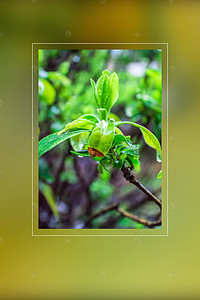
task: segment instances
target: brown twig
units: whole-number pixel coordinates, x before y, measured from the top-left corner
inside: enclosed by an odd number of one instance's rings
[[[98,212],[93,215],[86,221],[85,226],[86,227],[90,226],[92,220],[110,211],[115,210],[120,213],[121,216],[125,217],[140,223],[150,228],[157,226],[162,224],[162,221],[160,217],[161,214],[162,202],[146,188],[137,180],[136,180],[134,175],[130,172],[133,170],[133,166],[131,167],[127,167],[123,166],[122,168],[122,172],[125,178],[131,183],[136,185],[137,187],[160,207],[159,219],[156,221],[149,221],[132,214],[124,210],[119,207],[119,202],[113,204],[105,208]]]
[[[105,208],[91,216],[86,222],[85,225],[85,227],[89,226],[92,220],[110,211],[115,210],[118,208],[119,204],[120,203],[117,203],[113,204]]]
[[[119,208],[119,203],[115,203],[111,205],[110,205],[96,213],[88,219],[86,223],[85,222],[85,227],[89,227],[87,226],[90,225],[91,221],[96,218],[100,216],[105,214],[110,211],[115,210],[120,213],[121,216],[125,217],[138,222],[150,228],[151,228],[155,226],[161,225],[161,219],[160,219],[157,221],[152,221],[152,222],[141,218],[130,213],[126,211]]]
[[[146,188],[139,182],[131,172],[133,168],[131,167],[127,167],[123,166],[122,168],[122,172],[127,181],[135,185],[142,191],[152,200],[161,208],[162,206],[162,202]]]
[[[152,227],[156,226],[161,225],[161,219],[160,219],[157,221],[152,221],[154,222],[148,221],[132,214],[124,210],[123,210],[118,207],[117,210],[123,217],[126,217],[130,219],[138,222],[146,226],[151,228]]]

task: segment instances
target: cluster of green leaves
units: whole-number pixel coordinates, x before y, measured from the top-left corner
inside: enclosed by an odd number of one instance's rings
[[[97,110],[99,114],[99,118],[92,114],[84,115],[72,122],[67,124],[64,129],[57,133],[52,134],[39,141],[39,157],[65,140],[70,138],[71,144],[75,151],[80,151],[72,153],[82,156],[89,155],[97,160],[101,157],[101,160],[99,166],[99,170],[107,164],[111,162],[114,167],[121,169],[124,163],[127,163],[132,166],[138,171],[140,170],[139,163],[139,157],[137,153],[134,152],[135,148],[130,139],[124,136],[117,126],[125,124],[130,124],[140,129],[146,143],[157,151],[157,157],[161,158],[161,147],[157,138],[145,127],[139,124],[127,121],[121,122],[117,122],[113,119],[108,120],[107,116],[118,97],[119,91],[118,77],[116,73],[113,73],[109,78],[109,73],[106,69],[95,85],[91,79],[91,83],[95,94],[95,98],[98,104],[99,109]]]
[[[133,144],[130,138],[130,136],[125,136],[121,134],[115,134],[113,142],[109,152],[102,158],[100,159],[98,167],[99,172],[101,173],[103,172],[103,168],[106,169],[107,165],[112,165],[112,167],[120,169],[125,165],[129,166],[130,167],[134,166],[135,170],[140,173],[139,149],[139,145],[137,144]]]

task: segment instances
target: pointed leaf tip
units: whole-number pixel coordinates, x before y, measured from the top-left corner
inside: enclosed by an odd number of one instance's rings
[[[109,77],[109,71],[107,69],[103,71],[102,74],[103,75],[108,75]]]

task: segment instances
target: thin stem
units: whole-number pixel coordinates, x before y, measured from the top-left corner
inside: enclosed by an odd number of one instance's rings
[[[96,213],[87,220],[85,224],[85,227],[89,226],[92,220],[110,211],[115,210],[116,210],[119,204],[120,203],[117,203],[113,204],[107,207]]]
[[[96,213],[92,216],[86,221],[85,225],[86,229],[89,225],[90,226],[92,220],[100,216],[105,214],[110,211],[114,210],[120,213],[121,216],[128,218],[132,220],[140,223],[150,228],[154,227],[155,226],[161,225],[161,219],[160,219],[157,221],[153,221],[153,222],[143,219],[128,212],[124,210],[119,207],[119,202],[117,202],[107,207]]]
[[[103,108],[99,108],[98,110],[97,108],[97,111],[99,115],[100,121],[104,120],[107,121],[107,115],[108,117],[107,110]]]
[[[117,211],[124,217],[126,217],[130,219],[138,222],[148,227],[152,227],[156,226],[161,225],[161,219],[160,219],[157,221],[151,222],[134,215],[126,211],[121,209],[118,206]]]
[[[114,210],[120,213],[121,216],[128,218],[144,225],[147,227],[151,228],[155,226],[158,226],[162,224],[162,221],[160,217],[157,221],[149,221],[132,214],[124,210],[119,207],[120,202],[117,202],[105,208],[98,212],[93,215],[86,221],[85,226],[86,227],[90,226],[92,220],[110,211]],[[121,170],[125,178],[131,183],[136,185],[137,187],[160,207],[160,209],[162,208],[162,202],[155,196],[137,180],[136,180],[134,176],[131,172],[133,168],[134,167],[127,167],[123,166]],[[159,217],[161,215],[161,209],[160,211]]]
[[[132,169],[133,168],[127,168],[123,166],[122,168],[122,172],[127,181],[128,181],[133,184],[135,185],[142,191],[152,200],[161,208],[162,206],[162,202],[154,195],[145,187],[136,179],[135,180],[135,176],[131,173]]]

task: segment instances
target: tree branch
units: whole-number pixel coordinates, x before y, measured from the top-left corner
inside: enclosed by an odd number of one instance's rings
[[[151,228],[155,226],[158,226],[162,224],[162,221],[160,217],[157,221],[149,221],[132,214],[124,210],[119,207],[120,203],[119,201],[105,208],[98,212],[93,215],[86,221],[85,226],[86,227],[90,226],[92,220],[110,211],[114,210],[120,213],[121,216],[125,217],[142,224],[146,226],[147,227]],[[162,208],[162,202],[155,196],[137,180],[136,180],[134,175],[130,172],[133,170],[133,166],[131,167],[127,167],[123,166],[121,170],[125,178],[131,183],[136,185],[137,187],[160,207],[160,209]],[[161,209],[160,211],[159,217],[161,215]]]
[[[152,200],[161,208],[162,206],[162,202],[146,188],[139,182],[131,172],[133,168],[134,167],[127,167],[123,166],[122,169],[121,168],[123,174],[126,179],[126,180],[135,185],[142,191]]]
[[[124,210],[123,210],[118,207],[117,210],[123,217],[126,217],[130,219],[138,222],[146,226],[151,228],[152,227],[156,226],[161,225],[161,219],[160,219],[157,221],[152,221],[154,222],[148,221],[132,214]]]
[[[110,211],[115,210],[118,208],[119,204],[120,203],[117,203],[113,204],[107,207],[96,213],[87,220],[85,224],[85,227],[89,226],[92,220]]]
[[[153,221],[153,222],[143,219],[128,212],[119,208],[119,203],[115,203],[107,207],[96,213],[87,220],[85,224],[85,227],[88,227],[93,219],[94,219],[100,216],[105,214],[110,211],[115,210],[120,213],[121,216],[125,217],[140,223],[150,228],[154,227],[155,226],[161,225],[161,219],[160,219],[157,221]]]

